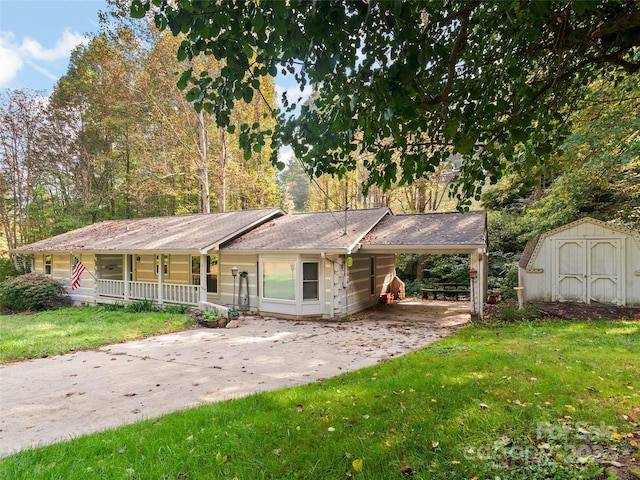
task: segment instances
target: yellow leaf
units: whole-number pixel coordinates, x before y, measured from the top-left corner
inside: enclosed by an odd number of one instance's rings
[[[432,440],[434,441],[431,442],[432,448],[437,448],[439,445],[439,441]]]
[[[617,440],[621,440],[623,438],[621,434],[617,433],[612,433],[612,435],[611,436]]]
[[[457,465],[461,463],[461,462],[456,460],[452,460],[451,463],[455,465]]]
[[[352,462],[352,466],[355,472],[358,473],[362,470],[363,465],[363,461],[360,459],[356,459]]]
[[[574,410],[574,407],[571,405],[564,405],[564,407],[568,410]]]

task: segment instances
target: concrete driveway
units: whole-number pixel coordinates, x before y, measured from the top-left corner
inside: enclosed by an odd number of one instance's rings
[[[470,319],[467,302],[431,302],[415,301],[381,306],[359,314],[353,322],[297,321],[245,316],[238,329],[212,329],[200,328],[76,353],[0,366],[0,457],[36,445],[48,444],[206,403],[234,398],[253,393],[299,385],[371,365],[417,349],[450,334]]]

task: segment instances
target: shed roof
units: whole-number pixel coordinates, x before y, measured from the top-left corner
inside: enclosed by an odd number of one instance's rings
[[[219,213],[104,221],[24,246],[15,250],[17,253],[102,251],[125,252],[196,251],[204,253],[224,242],[232,239],[269,220],[285,214],[281,208],[259,209],[235,211]]]
[[[559,233],[570,229],[576,226],[584,224],[591,224],[600,226],[613,231],[629,235],[640,245],[640,233],[623,226],[598,220],[591,217],[584,217],[580,219],[547,231],[537,236],[528,242],[519,261],[519,266],[525,269],[530,268],[529,264],[532,260],[532,258],[536,257],[545,239]]]
[[[393,215],[385,217],[362,241],[363,249],[372,250],[378,248],[392,249],[400,253],[434,248],[447,249],[467,250],[486,247],[486,212],[482,211],[462,212]]]
[[[344,251],[349,254],[359,244],[362,239],[382,218],[388,216],[392,212],[387,208],[378,208],[374,209],[338,211],[303,213],[299,213],[283,216],[273,220],[225,245],[224,250],[241,251],[261,251],[265,252],[288,251]]]

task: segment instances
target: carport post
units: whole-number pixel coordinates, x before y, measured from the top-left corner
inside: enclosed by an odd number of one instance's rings
[[[481,249],[476,250],[470,254],[470,287],[471,319],[474,320],[482,319],[484,300],[486,297],[487,275],[487,268],[486,253]]]

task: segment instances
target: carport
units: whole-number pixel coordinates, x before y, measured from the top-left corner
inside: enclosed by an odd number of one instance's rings
[[[482,318],[483,304],[487,294],[487,277],[488,271],[487,256],[488,248],[486,211],[474,211],[472,212],[458,212],[403,215],[391,215],[384,217],[378,225],[363,239],[360,251],[364,253],[425,254],[465,254],[470,256],[470,270],[469,274],[470,288],[470,311],[472,320]]]

